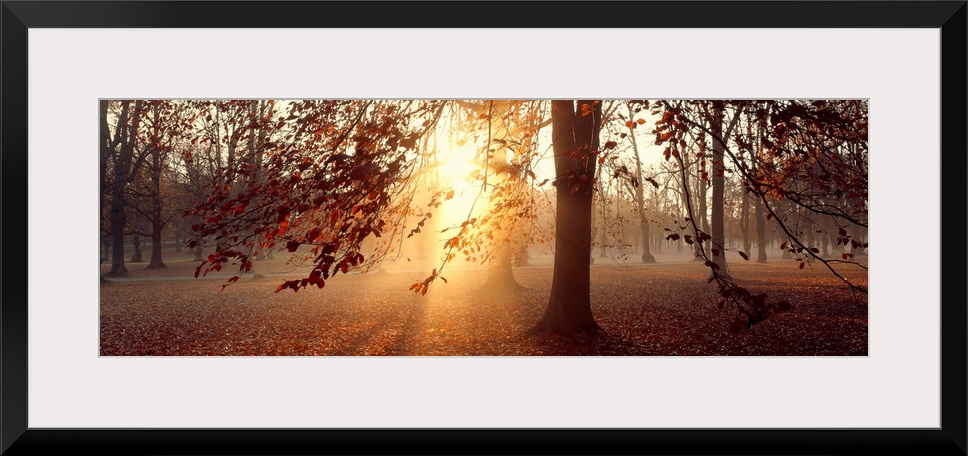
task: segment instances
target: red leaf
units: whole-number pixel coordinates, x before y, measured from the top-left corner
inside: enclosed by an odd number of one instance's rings
[[[799,267],[799,269],[803,269],[805,266],[805,262],[801,261]]]
[[[738,251],[738,253],[743,259],[747,261],[749,260],[748,255],[741,251]]]

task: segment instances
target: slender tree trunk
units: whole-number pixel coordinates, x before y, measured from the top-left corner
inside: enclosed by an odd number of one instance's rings
[[[144,262],[142,254],[142,245],[140,235],[135,234],[132,236],[133,246],[133,254],[130,263],[140,263]]]
[[[644,183],[640,155],[634,133],[632,130],[629,136],[632,142],[636,169],[636,176],[638,183],[635,187],[635,200],[638,210],[642,242],[643,248],[641,258],[642,263],[655,263],[655,258],[651,252],[650,245],[652,239],[650,231],[650,225],[646,211],[645,204],[645,200],[643,187]],[[632,115],[630,106],[628,112],[630,120]]]
[[[601,216],[601,226],[600,253],[599,257],[604,258],[607,256],[606,250],[607,248],[607,234],[608,230],[607,226],[606,213],[607,208],[603,199],[599,199],[599,205],[601,208],[600,214]]]
[[[743,187],[742,191],[740,228],[742,232],[743,252],[749,257],[751,253],[750,226],[749,205],[750,207],[749,195]]]
[[[494,253],[485,283],[483,287],[490,290],[511,289],[518,289],[522,288],[514,278],[512,270],[512,252],[514,248],[513,235],[513,226],[509,223],[501,223],[498,229],[491,230],[491,248]],[[512,133],[504,118],[504,112],[511,108],[507,101],[488,101],[489,135],[492,140],[511,140]],[[508,158],[507,148],[501,145],[493,149],[491,168],[496,186],[501,187],[507,185],[512,178],[508,171]],[[497,202],[491,201],[491,205]]]
[[[711,236],[713,261],[718,267],[719,274],[728,275],[725,245],[724,220],[724,211],[725,207],[724,196],[725,187],[724,146],[721,140],[723,133],[723,111],[713,102],[713,118],[711,126],[713,145],[713,166],[712,185],[713,189],[712,204]]]
[[[767,263],[767,244],[764,209],[761,201],[759,197],[754,200],[755,220],[758,252],[756,263]]]
[[[522,230],[518,230],[518,238],[519,242],[515,245],[513,256],[513,263],[518,267],[530,265],[529,244],[528,233]]]
[[[591,243],[592,201],[596,161],[595,153],[599,146],[599,133],[601,118],[601,106],[599,102],[579,101],[578,106],[581,112],[576,114],[574,101],[552,101],[552,137],[557,180],[556,186],[557,200],[555,255],[552,288],[548,306],[542,318],[531,331],[541,333],[592,333],[602,331],[591,313],[590,298],[589,263]]]
[[[698,207],[698,211],[693,215],[699,217],[695,224],[704,232],[708,234],[709,230],[708,221],[706,214],[707,210],[706,199],[706,191],[707,187],[704,179],[702,179],[701,170],[697,180],[697,187],[696,196],[697,204],[693,207]],[[694,257],[693,261],[705,261],[702,254],[706,251],[704,244],[697,242],[693,242],[694,253]]]

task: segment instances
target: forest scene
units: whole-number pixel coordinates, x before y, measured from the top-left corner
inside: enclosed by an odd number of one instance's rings
[[[170,100],[99,100],[100,200],[100,356],[868,356],[868,100],[584,100],[328,99]]]

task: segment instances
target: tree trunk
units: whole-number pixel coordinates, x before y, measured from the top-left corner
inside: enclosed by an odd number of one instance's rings
[[[163,243],[162,232],[164,224],[162,213],[163,205],[161,198],[161,175],[164,162],[161,150],[154,148],[152,151],[152,169],[151,182],[152,186],[151,190],[152,194],[151,207],[151,236],[152,244],[150,261],[147,269],[161,269],[166,268],[162,256],[162,249]],[[159,122],[157,111],[155,116],[155,121]]]
[[[519,243],[515,246],[512,259],[514,264],[519,267],[526,266],[530,266],[529,241],[527,233],[521,232],[519,234]]]
[[[757,197],[754,202],[756,231],[758,251],[756,263],[767,263],[767,246],[765,222],[765,218],[763,204],[759,197]]]
[[[656,262],[655,258],[651,252],[650,245],[652,238],[650,231],[650,223],[643,218],[640,223],[641,235],[642,239],[644,239],[643,243],[643,250],[641,260],[644,263],[654,263]]]
[[[484,287],[489,290],[511,290],[524,288],[515,281],[512,270],[512,249],[514,249],[513,232],[513,223],[500,221],[491,231],[490,247],[494,254]],[[504,113],[511,108],[510,102],[502,101],[488,101],[489,130],[488,135],[493,140],[510,141],[513,135],[510,128],[504,118]],[[493,153],[490,159],[489,167],[494,177],[494,185],[499,188],[508,185],[512,177],[508,165],[509,158],[507,148],[500,145],[492,149]],[[493,196],[488,204],[495,204],[499,202]]]
[[[101,241],[104,246],[104,252],[101,259],[102,262],[108,259],[108,253],[107,249],[109,244],[104,240],[105,228],[105,202],[107,178],[107,164],[109,159],[114,153],[113,148],[116,146],[112,144],[107,117],[109,105],[107,100],[100,100],[99,104],[100,128],[100,170],[99,201],[99,233],[102,237]]]
[[[711,126],[713,145],[713,166],[712,185],[713,189],[712,204],[711,236],[713,261],[718,267],[718,272],[722,275],[728,275],[725,245],[724,222],[724,194],[725,188],[724,145],[721,139],[723,135],[723,113],[720,107],[713,102],[713,118]]]
[[[744,187],[742,191],[740,228],[742,232],[743,251],[749,259],[751,252],[750,227],[749,204],[750,206],[749,195]]]
[[[488,276],[482,289],[486,291],[500,291],[524,288],[516,282],[512,270],[510,245],[504,245],[499,248],[491,262],[491,266],[488,270]]]
[[[708,219],[706,215],[707,210],[706,197],[706,192],[707,186],[702,176],[701,167],[700,169],[697,184],[696,199],[698,210],[692,215],[699,217],[699,220],[695,220],[695,224],[702,231],[708,234],[709,230],[708,223]],[[704,261],[703,254],[706,250],[703,243],[693,242],[694,252],[694,257],[693,261]],[[698,238],[698,232],[696,237]]]
[[[552,137],[557,180],[556,184],[557,202],[555,254],[552,288],[548,306],[542,318],[531,331],[535,333],[593,333],[602,331],[591,313],[589,266],[591,243],[592,197],[601,118],[601,106],[599,102],[579,101],[578,106],[585,115],[576,114],[574,101],[552,101]]]
[[[151,237],[152,241],[151,257],[147,269],[160,269],[167,268],[162,258],[162,249],[163,245],[162,230],[164,224],[162,220],[159,208],[152,216],[152,233]]]
[[[110,215],[112,246],[112,265],[108,275],[126,275],[128,272],[125,265],[124,248],[126,218],[125,211],[125,189],[134,158],[134,150],[137,139],[137,132],[139,120],[140,102],[136,102],[132,114],[131,101],[123,101],[117,128],[122,130],[119,146],[114,166],[114,181],[112,187],[112,203]],[[129,114],[132,120],[128,121]]]
[[[643,249],[641,259],[642,263],[655,263],[655,258],[651,252],[650,245],[652,241],[650,230],[650,226],[645,207],[645,202],[643,186],[644,182],[643,177],[640,156],[633,130],[629,135],[632,143],[636,168],[636,176],[638,184],[635,187],[635,200],[638,210],[640,221],[640,226]],[[630,106],[628,110],[629,117],[631,120],[632,114]]]
[[[132,238],[133,242],[133,250],[134,250],[132,258],[130,262],[133,263],[140,263],[144,262],[142,255],[142,245],[140,235],[134,234]]]

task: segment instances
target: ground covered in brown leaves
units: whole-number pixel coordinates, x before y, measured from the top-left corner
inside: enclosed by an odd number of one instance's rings
[[[868,335],[867,295],[852,292],[819,264],[800,270],[796,261],[779,261],[769,264],[735,262],[729,267],[739,283],[754,292],[768,292],[770,299],[785,299],[795,305],[795,311],[775,316],[736,336],[729,331],[729,316],[715,306],[719,299],[714,286],[706,283],[708,268],[692,262],[635,265],[595,264],[590,275],[593,313],[606,334],[595,336],[558,336],[524,335],[543,314],[550,291],[553,270],[545,265],[515,269],[514,276],[524,288],[516,291],[481,290],[486,270],[450,270],[444,274],[449,283],[435,282],[425,297],[406,290],[429,274],[411,263],[410,268],[390,268],[365,274],[344,274],[328,281],[324,289],[273,292],[284,279],[284,265],[267,263],[265,277],[245,277],[222,290],[224,278],[191,279],[195,264],[189,261],[171,261],[167,269],[152,272],[132,264],[130,277],[114,279],[101,287],[100,355],[142,356],[147,355],[201,356],[272,355],[302,356],[421,355],[476,356],[509,355],[626,355],[649,356],[694,355],[867,355]],[[861,270],[850,277],[866,286],[866,274]]]

